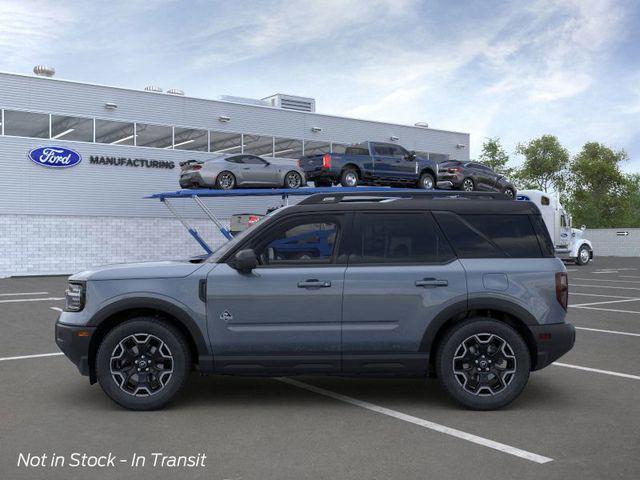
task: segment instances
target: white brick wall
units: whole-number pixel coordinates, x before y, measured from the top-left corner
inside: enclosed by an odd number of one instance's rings
[[[586,229],[584,237],[592,242],[594,250],[594,256],[608,256],[631,257],[636,257],[640,256],[640,228],[626,228],[623,227],[614,229]],[[617,235],[626,231],[629,235]]]
[[[201,248],[177,220],[170,218],[124,217],[51,216],[43,215],[0,215],[0,276],[69,274],[99,265],[126,262],[162,260],[182,258],[203,253]],[[220,245],[225,240],[210,221],[190,220],[191,223],[212,246]]]

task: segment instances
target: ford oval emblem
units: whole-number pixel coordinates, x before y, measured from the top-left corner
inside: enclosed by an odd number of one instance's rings
[[[42,166],[56,168],[66,168],[74,166],[78,164],[82,161],[81,155],[75,151],[67,148],[54,146],[49,146],[45,147],[39,147],[31,150],[28,155],[29,159],[35,163]]]

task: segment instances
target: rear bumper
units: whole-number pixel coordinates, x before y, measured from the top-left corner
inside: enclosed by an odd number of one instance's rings
[[[533,335],[536,346],[537,353],[533,370],[538,370],[547,366],[562,356],[573,348],[575,341],[575,329],[573,325],[568,323],[561,323],[559,324],[554,324],[529,327]]]
[[[88,376],[90,372],[89,365],[89,347],[91,339],[96,329],[95,327],[88,327],[62,324],[58,321],[55,325],[55,339],[56,343],[62,352],[75,364],[82,375]]]
[[[183,188],[206,187],[208,186],[202,177],[200,173],[187,173],[181,175],[179,181],[180,187]]]
[[[307,181],[311,181],[319,179],[334,180],[336,177],[330,169],[320,167],[316,168],[307,170],[305,168],[304,173]]]

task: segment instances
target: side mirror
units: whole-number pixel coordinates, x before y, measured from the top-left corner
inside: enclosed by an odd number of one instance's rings
[[[405,159],[409,161],[411,161],[415,160],[416,156],[416,155],[415,151],[410,151],[406,156],[405,154]]]
[[[244,249],[237,252],[230,264],[231,267],[237,270],[242,273],[249,273],[258,266],[258,261],[256,253],[253,249]]]

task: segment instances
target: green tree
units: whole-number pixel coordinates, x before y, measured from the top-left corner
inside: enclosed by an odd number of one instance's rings
[[[491,168],[498,173],[510,177],[513,173],[513,168],[507,167],[507,164],[510,160],[509,156],[504,149],[502,145],[499,137],[491,137],[486,138],[482,146],[482,151],[479,157],[479,161],[483,164]]]
[[[627,176],[620,169],[620,163],[627,160],[627,155],[623,150],[615,151],[603,144],[596,142],[587,142],[572,161],[570,167],[569,207],[576,225],[583,224],[600,227],[632,226],[628,223],[638,224],[637,204],[640,187],[640,180],[635,176]]]
[[[567,168],[569,161],[569,151],[563,147],[554,135],[544,135],[517,146],[516,153],[525,157],[521,168],[517,170],[515,177],[520,187],[538,189],[547,192],[552,189],[562,191],[566,186]]]

